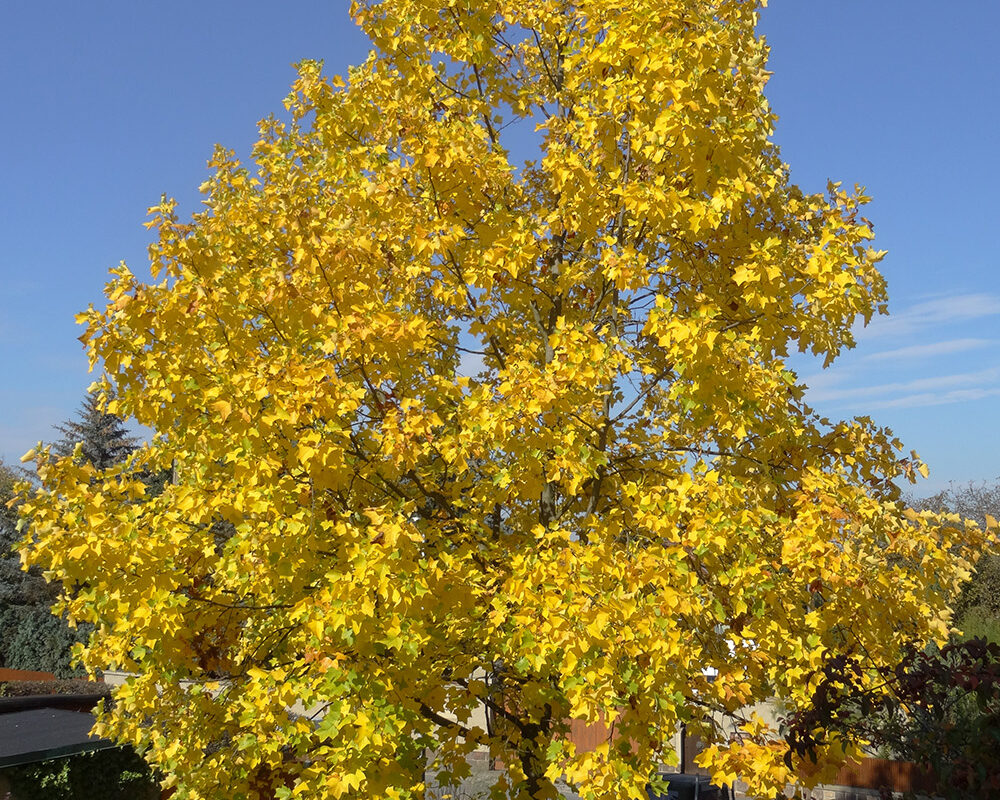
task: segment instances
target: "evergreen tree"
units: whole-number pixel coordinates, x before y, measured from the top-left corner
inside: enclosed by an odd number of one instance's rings
[[[106,469],[128,457],[136,447],[137,439],[129,435],[122,418],[114,414],[107,413],[102,409],[98,394],[88,394],[81,404],[76,417],[54,427],[63,435],[53,448],[56,454],[62,456],[72,455],[78,442],[82,444],[82,452],[84,459],[100,470]]]

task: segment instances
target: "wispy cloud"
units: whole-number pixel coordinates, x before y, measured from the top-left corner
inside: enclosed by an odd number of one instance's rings
[[[818,388],[810,393],[810,401],[817,402],[856,400],[883,395],[899,394],[910,395],[925,393],[951,391],[957,389],[990,387],[1000,381],[1000,367],[992,367],[986,369],[962,373],[924,378],[908,381],[887,383],[842,389],[826,388]],[[874,407],[874,404],[865,402],[867,407]],[[891,401],[878,401],[885,407],[885,403]]]
[[[967,321],[989,316],[1000,315],[1000,297],[984,293],[967,293],[938,298],[920,303],[887,317],[877,317],[865,328],[859,326],[855,331],[859,338],[867,340],[878,338],[909,336],[923,331],[927,328],[935,325]]]
[[[964,338],[899,348],[875,353],[864,356],[862,360],[867,361],[892,361],[910,359],[925,359],[937,356],[954,354],[996,345],[999,343],[988,339]]]
[[[964,389],[941,393],[931,392],[919,393],[883,401],[878,401],[867,404],[867,408],[875,409],[896,408],[909,408],[944,405],[978,400],[990,397],[1000,396],[1000,387],[988,388]]]
[[[860,351],[833,367],[801,378],[809,388],[808,397],[811,404],[863,413],[880,409],[899,409],[956,404],[1000,396],[1000,356],[995,352],[1000,343],[1000,294],[966,292],[947,296],[925,298],[889,317],[876,319],[867,329],[857,331]]]

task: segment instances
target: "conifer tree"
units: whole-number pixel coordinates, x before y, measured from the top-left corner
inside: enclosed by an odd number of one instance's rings
[[[72,455],[78,443],[82,445],[81,453],[84,460],[100,470],[106,469],[128,457],[136,447],[137,439],[129,434],[123,420],[118,416],[103,409],[99,395],[89,392],[80,405],[75,418],[54,426],[63,436],[54,447],[55,454],[62,456]]]

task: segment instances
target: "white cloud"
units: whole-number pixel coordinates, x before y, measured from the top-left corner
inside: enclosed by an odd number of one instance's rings
[[[1000,315],[1000,297],[983,293],[967,293],[964,294],[942,297],[916,304],[898,313],[891,314],[887,317],[877,317],[866,327],[857,326],[855,332],[859,340],[864,339],[911,336],[935,325],[965,321],[991,316]]]
[[[978,400],[990,397],[1000,396],[1000,387],[988,388],[964,389],[941,393],[928,392],[909,395],[889,400],[870,403],[865,407],[873,409],[898,408],[910,408],[943,405]]]
[[[863,357],[863,361],[891,361],[907,359],[923,359],[943,355],[953,354],[995,345],[998,343],[988,339],[965,338],[905,347],[874,353]]]
[[[809,387],[808,398],[812,405],[849,407],[854,411],[946,405],[1000,396],[1000,358],[994,357],[994,350],[999,344],[1000,294],[966,292],[949,296],[927,297],[889,317],[878,318],[866,329],[857,329],[861,352],[834,367],[801,379]],[[939,375],[942,366],[954,370],[949,374]],[[944,330],[955,338],[943,337]]]
[[[1000,366],[971,372],[917,379],[909,381],[888,383],[843,389],[820,389],[810,392],[810,402],[818,402],[837,400],[852,400],[897,393],[910,394],[989,386],[1000,381]]]

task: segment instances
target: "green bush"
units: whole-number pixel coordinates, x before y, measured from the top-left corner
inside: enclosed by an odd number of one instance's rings
[[[71,667],[70,656],[73,645],[79,641],[85,641],[89,636],[90,626],[82,626],[72,630],[63,619],[53,616],[46,606],[10,606],[0,611],[0,631],[4,632],[0,640],[0,656],[3,666],[10,668],[50,672],[60,678],[66,678],[82,676],[82,669]]]

